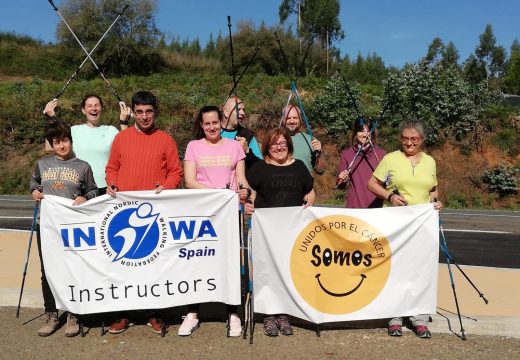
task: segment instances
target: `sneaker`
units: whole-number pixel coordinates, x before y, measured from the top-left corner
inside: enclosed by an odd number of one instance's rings
[[[193,313],[189,313],[185,316],[183,316],[183,321],[181,325],[178,330],[178,336],[190,336],[193,332],[199,328],[199,321],[195,314]]]
[[[293,330],[289,322],[289,318],[286,316],[280,316],[276,319],[276,323],[279,330],[281,334],[286,335],[293,335]]]
[[[46,312],[45,315],[45,325],[41,328],[39,329],[38,334],[40,336],[45,337],[50,335],[54,333],[58,327],[59,326],[58,313],[56,312]]]
[[[149,326],[152,330],[154,332],[157,334],[162,334],[164,324],[161,318],[153,317],[148,320],[147,326]]]
[[[116,320],[114,323],[113,322],[108,331],[108,332],[112,334],[116,334],[124,332],[129,326],[132,326],[128,319],[124,318]]]
[[[79,334],[80,330],[77,317],[74,315],[70,313],[68,313],[67,317],[67,321],[65,331],[65,336],[69,337],[73,337]]]
[[[264,334],[268,336],[273,337],[278,336],[278,329],[277,322],[276,318],[271,316],[272,317],[268,317],[264,318],[263,322]]]
[[[402,329],[401,325],[392,325],[388,327],[388,334],[391,336],[398,337],[402,336]]]
[[[431,333],[428,328],[428,327],[423,325],[419,325],[415,327],[415,331],[416,335],[420,338],[431,338]]]
[[[228,337],[238,337],[241,335],[242,331],[241,321],[237,314],[231,314],[228,321],[227,326],[227,333]]]

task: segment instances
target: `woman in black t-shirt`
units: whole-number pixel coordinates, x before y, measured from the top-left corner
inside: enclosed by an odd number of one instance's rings
[[[291,137],[285,128],[275,128],[268,132],[263,139],[262,145],[264,161],[255,162],[246,174],[247,180],[253,191],[252,195],[253,203],[248,203],[245,207],[246,213],[252,213],[255,208],[287,207],[294,206],[310,206],[314,204],[315,198],[315,193],[313,189],[313,178],[303,162],[292,157],[293,147]],[[293,331],[287,315],[269,315],[263,319],[264,333],[269,336],[277,336],[279,331],[284,335],[292,335]]]

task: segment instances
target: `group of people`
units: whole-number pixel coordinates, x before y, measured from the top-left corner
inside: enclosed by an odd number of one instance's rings
[[[157,100],[149,91],[139,91],[133,95],[130,108],[120,102],[120,131],[114,127],[99,124],[104,105],[100,97],[92,94],[85,97],[81,104],[82,111],[86,118],[86,124],[72,126],[54,117],[57,99],[48,103],[44,112],[51,118],[45,128],[45,138],[54,153],[38,161],[30,182],[30,188],[34,201],[41,201],[47,193],[73,199],[73,205],[78,205],[103,193],[116,197],[118,191],[153,190],[158,193],[165,189],[177,189],[184,176],[184,187],[191,189],[229,189],[236,192],[245,213],[251,215],[256,208],[300,206],[312,206],[315,201],[313,173],[322,174],[325,168],[321,142],[303,131],[301,109],[291,104],[283,109],[282,126],[268,131],[263,138],[260,146],[255,137],[255,133],[241,125],[245,115],[244,103],[236,97],[229,98],[222,107],[208,106],[201,108],[193,123],[193,139],[187,146],[182,169],[174,139],[168,134],[156,128]],[[352,146],[343,151],[339,167],[338,187],[349,186],[346,206],[353,208],[369,208],[385,206],[399,206],[433,202],[438,209],[443,208],[438,199],[435,161],[422,151],[425,131],[419,122],[411,121],[403,123],[401,130],[402,149],[386,155],[376,144],[377,130],[369,119],[359,118],[355,123],[352,136]],[[43,294],[46,317],[45,324],[39,331],[40,336],[50,336],[59,326],[56,305],[45,274],[44,264],[41,260]],[[267,336],[291,335],[293,331],[287,314],[266,314],[263,324]],[[190,336],[199,326],[199,304],[191,304],[178,331],[179,336]],[[236,306],[227,305],[227,335],[234,338],[241,335],[242,327]],[[428,315],[419,315],[411,318],[417,335],[424,338],[432,336],[427,327]],[[110,334],[123,332],[131,325],[129,313],[120,313],[109,329]],[[148,326],[159,335],[165,326],[158,312],[149,311]],[[68,314],[65,336],[76,336],[79,332],[78,320],[74,314]],[[402,336],[402,318],[390,320],[389,335]],[[38,250],[42,260],[40,231],[37,226]],[[131,113],[135,119],[135,125],[129,126]]]

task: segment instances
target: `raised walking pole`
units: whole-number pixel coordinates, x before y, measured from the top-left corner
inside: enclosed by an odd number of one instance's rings
[[[103,40],[114,25],[128,8],[130,6],[128,5],[127,4],[114,20],[112,23],[102,36],[90,51],[87,57],[85,57],[83,61],[75,71],[60,91],[56,94],[54,98],[57,99],[60,97],[72,81],[77,75],[83,66],[89,59],[89,58],[94,52],[99,45]]]
[[[53,2],[53,0],[48,0],[48,1],[67,27],[75,39],[87,56],[87,57],[91,62],[109,88],[116,97],[119,102],[122,102],[123,100],[112,86],[101,70],[96,63],[92,58],[89,53],[86,49],[81,42],[60,12]]]

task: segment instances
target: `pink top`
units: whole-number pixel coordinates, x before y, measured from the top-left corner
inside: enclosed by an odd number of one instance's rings
[[[236,191],[238,188],[236,181],[236,166],[239,161],[245,159],[245,154],[241,145],[237,141],[224,138],[222,138],[222,142],[218,145],[211,145],[204,139],[194,140],[190,141],[187,147],[184,160],[196,163],[196,180],[201,183],[211,188],[218,189],[226,188],[229,183],[231,189]]]

